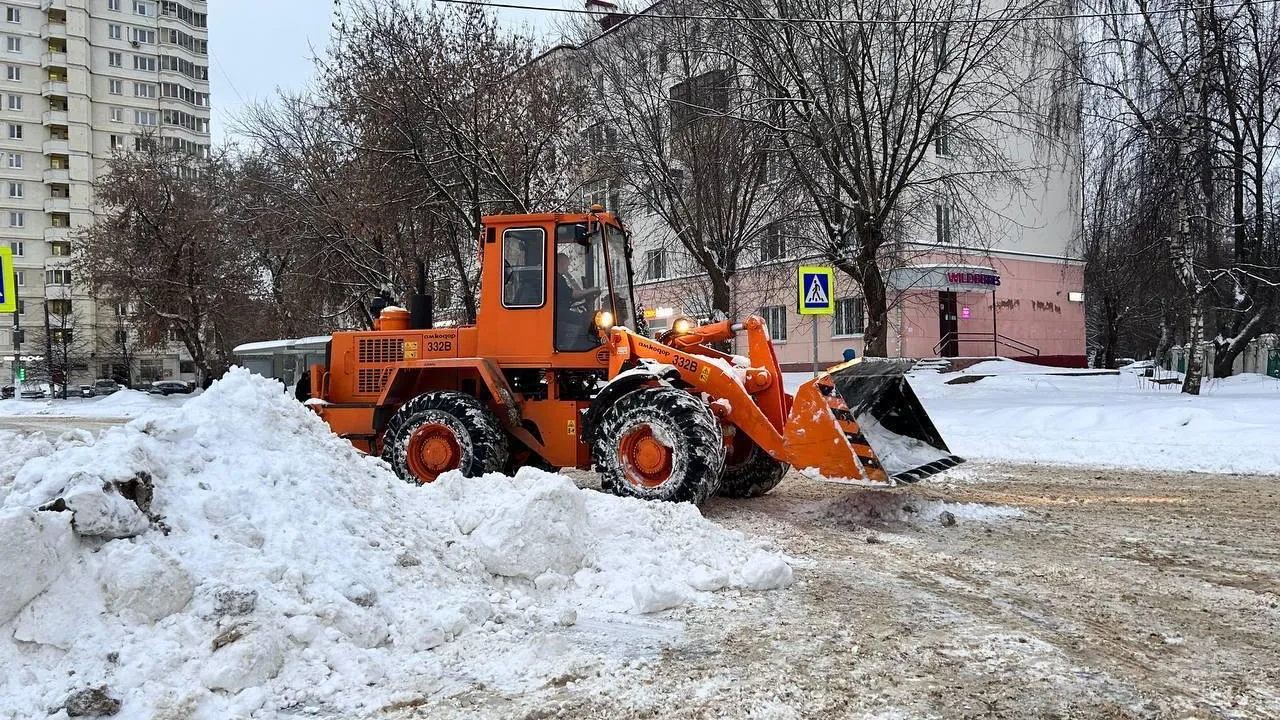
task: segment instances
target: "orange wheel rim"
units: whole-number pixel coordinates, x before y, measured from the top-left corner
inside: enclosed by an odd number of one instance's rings
[[[631,429],[620,439],[619,452],[626,480],[636,486],[651,488],[660,486],[670,478],[672,469],[672,451],[656,437],[650,425],[642,424]]]
[[[460,465],[462,456],[461,447],[453,430],[446,425],[438,423],[425,423],[417,428],[409,438],[406,451],[406,460],[409,470],[423,482],[432,482],[441,474],[449,470],[457,469]]]

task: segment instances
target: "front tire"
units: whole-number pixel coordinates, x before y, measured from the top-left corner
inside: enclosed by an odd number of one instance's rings
[[[593,435],[592,454],[603,488],[618,495],[646,499],[701,504],[715,493],[719,486],[724,463],[724,446],[719,424],[706,404],[689,393],[669,387],[648,387],[627,393],[602,412]]]
[[[401,479],[416,484],[432,482],[445,472],[456,469],[468,478],[502,470],[508,459],[508,443],[506,435],[496,417],[475,397],[459,392],[428,392],[409,400],[392,417],[384,433],[382,458],[389,463]]]
[[[726,459],[723,478],[719,492],[722,496],[734,498],[752,498],[766,494],[780,483],[789,469],[789,465],[776,460],[740,430],[738,430]]]

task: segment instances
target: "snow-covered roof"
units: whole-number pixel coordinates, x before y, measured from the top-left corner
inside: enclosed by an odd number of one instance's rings
[[[241,344],[233,349],[233,353],[240,355],[269,355],[289,353],[302,353],[321,350],[330,339],[330,336],[312,336],[303,338],[260,341]]]

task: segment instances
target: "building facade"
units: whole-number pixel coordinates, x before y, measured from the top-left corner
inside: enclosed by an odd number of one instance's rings
[[[94,213],[93,185],[113,153],[129,151],[149,137],[193,153],[208,155],[210,145],[207,19],[205,0],[6,0],[0,3],[0,73],[0,233],[14,251],[20,308],[10,325],[8,316],[0,317],[0,382],[7,385],[19,367],[38,368],[49,351],[68,357],[69,385],[105,376],[144,382],[162,378],[194,379],[194,368],[171,338],[138,338],[129,323],[130,307],[111,298],[92,298],[69,267],[78,228],[92,224]]]
[[[888,294],[887,353],[890,357],[1004,356],[1062,365],[1083,365],[1086,359],[1083,263],[1073,252],[1081,221],[1078,139],[1066,125],[1052,141],[1035,141],[993,123],[988,134],[976,120],[968,130],[1001,147],[1012,179],[1005,190],[990,185],[974,198],[949,196],[928,183],[900,202],[911,214],[884,231],[893,237],[881,265]],[[584,200],[620,213],[632,229],[639,301],[648,310],[650,326],[661,330],[679,316],[711,320],[712,288],[708,277],[670,227],[647,204],[662,180],[654,180],[653,165],[669,165],[690,195],[693,175],[718,171],[786,187],[789,174],[752,160],[761,150],[744,146],[747,157],[723,157],[718,170],[679,167],[677,135],[699,108],[711,121],[762,100],[754,78],[722,66],[733,52],[676,55],[672,48],[697,45],[659,21],[650,24],[618,15],[601,19],[601,33],[574,48],[558,49],[564,56],[576,52],[585,66],[600,58],[624,58],[623,69],[595,88],[605,96],[656,98],[651,103],[614,104],[588,143],[593,152],[637,155],[645,142],[667,156],[660,163],[648,159],[641,188],[627,176],[598,177],[587,184]],[[826,245],[813,210],[777,189],[749,195],[733,187],[718,207],[741,207],[744,198],[770,200],[734,219],[749,231],[712,249],[734,257],[729,290],[732,316],[762,315],[769,325],[780,361],[790,370],[822,365],[839,362],[850,349],[861,357],[868,318],[860,286],[849,274],[834,272],[834,315],[802,315],[799,311],[798,267],[830,264],[818,250]],[[963,146],[941,135],[926,151],[915,179],[979,174],[991,168],[971,166]],[[630,141],[636,129],[663,126],[666,142]],[[642,112],[647,122],[609,131],[609,124]],[[588,0],[587,7],[610,12],[611,4]],[[641,13],[661,13],[661,2]]]

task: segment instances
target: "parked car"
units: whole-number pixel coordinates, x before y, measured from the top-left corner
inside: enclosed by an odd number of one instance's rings
[[[29,383],[21,385],[20,394],[21,399],[42,399],[46,397],[48,393],[46,386],[41,384]]]
[[[79,393],[80,397],[85,398],[90,398],[95,396],[95,391],[94,386],[90,385],[79,385]]]
[[[185,394],[193,392],[194,388],[191,384],[181,381],[156,381],[152,383],[149,393],[160,394],[167,396],[171,394]]]
[[[0,388],[0,399],[12,399],[15,395],[15,387],[12,385],[7,385]]]
[[[121,385],[116,380],[101,378],[95,381],[92,387],[95,394],[100,395],[110,395],[122,389]]]

